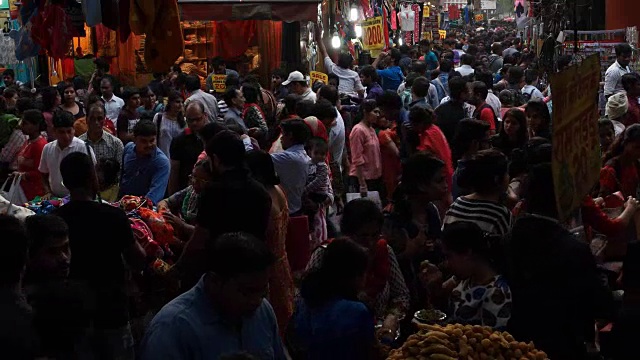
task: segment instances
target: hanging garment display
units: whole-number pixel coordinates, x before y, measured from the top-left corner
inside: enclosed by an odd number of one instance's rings
[[[402,8],[398,16],[399,17],[400,27],[402,31],[407,32],[413,32],[415,28],[415,12],[413,11],[408,3],[402,4]]]
[[[6,36],[0,36],[0,64],[6,65],[13,64],[17,64],[18,60],[16,57],[16,44],[13,38]]]
[[[183,52],[184,44],[184,40],[181,27],[177,0],[157,0],[158,6],[155,10],[155,22],[152,32],[146,34],[145,58],[145,62],[150,70],[157,72],[165,71],[173,65]]]
[[[86,37],[85,25],[85,17],[83,13],[82,5],[75,1],[69,1],[64,8],[65,12],[70,20],[72,27],[72,33],[71,31],[73,37]]]
[[[117,56],[116,37],[116,32],[111,30],[105,26],[100,24],[95,27],[96,39],[97,57],[113,57]]]
[[[34,41],[31,35],[31,23],[28,23],[24,26],[19,29],[21,30],[13,30],[8,34],[15,42],[16,46],[15,55],[18,60],[25,60],[26,58],[36,56],[40,50],[40,46],[36,43]]]
[[[69,49],[69,44],[73,37],[72,33],[73,29],[70,19],[65,12],[64,8],[60,5],[50,5],[44,7],[43,11],[33,17],[33,24],[32,33],[34,40],[43,48],[55,59],[59,59],[65,56]]]
[[[395,31],[396,29],[397,31],[397,13],[395,9],[391,11],[391,29]]]
[[[417,44],[420,40],[420,15],[421,9],[420,5],[414,3],[411,7],[412,12],[413,10],[414,18],[414,24],[413,39],[411,43],[413,46],[413,44]]]
[[[82,6],[84,14],[86,18],[86,23],[91,27],[96,26],[102,22],[102,14],[100,0],[82,0]]]

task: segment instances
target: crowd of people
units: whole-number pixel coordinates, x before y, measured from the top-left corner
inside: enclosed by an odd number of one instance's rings
[[[46,214],[36,214],[20,220],[10,214],[0,216],[4,248],[0,255],[2,290],[0,340],[4,352],[16,359],[384,359],[384,345],[395,346],[416,330],[411,318],[418,309],[442,309],[448,321],[510,331],[518,341],[532,341],[552,359],[584,359],[599,346],[598,335],[611,323],[608,357],[626,360],[633,350],[639,291],[635,222],[640,182],[640,77],[629,69],[631,48],[624,44],[616,48],[617,59],[603,79],[607,115],[598,122],[603,161],[600,180],[575,216],[586,230],[576,236],[573,223],[558,217],[552,171],[552,89],[541,84],[536,54],[508,29],[453,33],[435,46],[425,39],[414,46],[403,45],[382,53],[373,63],[354,66],[350,53],[339,54],[335,63],[321,41],[318,48],[330,81],[311,84],[303,72],[274,70],[269,90],[251,74],[242,77],[215,58],[213,74],[226,74],[225,93],[215,93],[209,79],[182,72],[178,65],[141,89],[120,85],[102,61],[88,84],[80,78],[32,91],[17,83],[13,72],[6,69],[0,107],[0,160],[5,178],[16,179],[18,199],[3,199],[20,206],[25,201],[59,199],[65,204]],[[131,218],[115,204],[124,196],[147,199],[174,231],[167,267],[159,272],[154,259],[138,240]],[[590,241],[601,234],[625,249],[605,261],[623,261],[624,271],[614,271],[590,248]],[[616,218],[607,216],[604,207],[620,208]],[[558,70],[570,65],[571,57],[560,57]]]

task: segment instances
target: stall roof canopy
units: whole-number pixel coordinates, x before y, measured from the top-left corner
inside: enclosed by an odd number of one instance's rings
[[[288,22],[299,21],[316,21],[319,0],[250,0],[246,1],[212,0],[178,0],[181,13],[181,20],[186,21],[203,21],[214,20],[218,21],[227,20],[275,20]]]

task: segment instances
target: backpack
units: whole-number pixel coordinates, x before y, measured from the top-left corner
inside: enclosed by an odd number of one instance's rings
[[[531,99],[536,89],[535,88],[528,93],[522,93],[522,98],[525,102],[525,104],[529,102]]]

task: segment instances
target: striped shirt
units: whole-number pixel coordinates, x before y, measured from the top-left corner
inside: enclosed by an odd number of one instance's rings
[[[512,216],[508,209],[503,205],[488,201],[470,199],[464,196],[456,199],[447,212],[443,221],[443,228],[448,224],[460,221],[472,222],[479,226],[482,230],[488,233],[502,236],[506,234],[510,231],[512,223]]]

